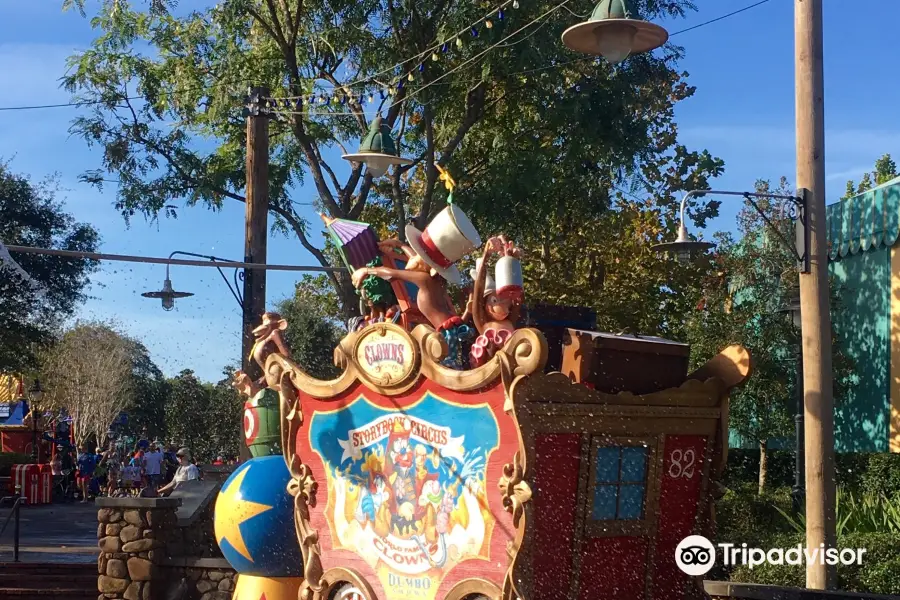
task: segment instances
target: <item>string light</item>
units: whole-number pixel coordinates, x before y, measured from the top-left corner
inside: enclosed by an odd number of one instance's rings
[[[433,53],[432,56],[432,61],[436,62],[439,60],[439,56],[437,53]]]
[[[419,65],[418,70],[420,72],[424,72],[425,69],[424,62]]]
[[[505,14],[502,8],[498,10],[497,16],[498,20],[501,20],[501,22],[504,18]]]
[[[471,28],[471,33],[472,37],[478,37],[478,30],[474,27]]]
[[[413,72],[410,72],[407,77],[408,81],[413,82],[415,78],[414,77],[412,73]]]
[[[368,96],[368,101],[370,104],[374,102],[374,96],[371,92]]]
[[[441,52],[445,53],[449,51],[449,45],[445,42],[444,42],[441,47]]]
[[[492,21],[489,19],[488,18],[485,22],[485,27],[488,29],[492,29],[493,25]]]
[[[512,4],[512,8],[514,9],[518,9],[519,8],[519,4],[518,0],[514,0]]]
[[[464,44],[464,43],[461,37],[457,37],[456,40],[456,45],[458,48],[462,48]]]

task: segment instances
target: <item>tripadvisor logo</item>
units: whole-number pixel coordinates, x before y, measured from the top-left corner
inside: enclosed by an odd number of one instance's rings
[[[763,564],[780,565],[826,564],[831,566],[838,565],[860,565],[867,549],[835,548],[826,548],[822,545],[812,548],[805,548],[802,544],[789,548],[776,548],[765,550],[758,548],[751,548],[746,544],[721,543],[715,546],[707,538],[697,535],[685,537],[677,546],[675,552],[675,561],[680,570],[691,576],[701,576],[710,571],[716,562],[717,547],[721,553],[721,565],[726,566],[746,565],[750,569]]]

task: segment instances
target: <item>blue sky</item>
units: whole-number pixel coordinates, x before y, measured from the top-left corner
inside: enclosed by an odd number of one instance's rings
[[[681,140],[692,148],[706,148],[726,161],[725,175],[713,184],[717,189],[748,190],[757,178],[794,177],[793,1],[775,0],[731,18],[673,37],[688,53],[680,67],[690,73],[690,83],[698,87],[696,95],[676,109]],[[77,109],[62,108],[26,111],[0,111],[0,157],[12,160],[12,168],[38,179],[58,172],[68,210],[101,230],[104,252],[163,256],[176,249],[241,260],[243,253],[243,204],[231,203],[214,215],[201,208],[182,210],[179,219],[149,223],[137,218],[128,229],[112,205],[113,191],[100,192],[77,181],[78,174],[99,164],[97,153],[66,131]],[[885,152],[900,154],[900,127],[893,118],[900,85],[889,76],[900,6],[896,0],[864,0],[850,10],[835,0],[825,0],[826,164],[829,202],[837,201],[848,178],[856,179]],[[164,266],[105,262],[80,317],[112,318],[147,345],[155,361],[170,375],[190,366],[203,378],[217,380],[224,365],[240,360],[240,311],[216,270],[174,266],[171,276],[176,289],[194,292],[195,297],[177,302],[175,311],[164,313],[156,302],[139,297],[141,292],[162,286]],[[64,103],[70,99],[57,85],[70,53],[88,46],[93,36],[89,24],[76,13],[61,13],[59,0],[3,1],[0,16],[0,106]],[[674,32],[753,4],[753,0],[695,0],[700,10],[682,21],[665,24]],[[269,263],[316,264],[296,241],[274,234],[269,239]],[[291,294],[296,273],[270,272],[268,278],[269,305]],[[738,205],[725,197],[720,217],[711,224],[711,229],[732,229]],[[298,190],[297,201],[312,201],[313,190]]]

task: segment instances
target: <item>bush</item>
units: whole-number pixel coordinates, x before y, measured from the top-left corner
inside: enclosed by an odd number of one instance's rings
[[[900,488],[900,454],[873,454],[868,457],[868,461],[860,479],[861,488],[868,492],[888,496],[894,495]]]
[[[840,453],[835,456],[836,484],[852,490],[862,490],[889,496],[900,489],[900,454],[874,453]],[[758,485],[759,450],[730,449],[723,483],[728,487],[744,484]],[[793,485],[795,460],[793,450],[768,450],[767,486],[774,488]]]
[[[837,571],[839,590],[848,592],[886,594],[900,594],[900,536],[880,533],[867,533],[863,534],[851,534],[838,538],[837,548],[866,549],[861,565],[839,565]],[[805,565],[772,565],[764,564],[751,569],[746,566],[738,566],[730,573],[730,581],[789,587],[805,587]],[[803,542],[802,536],[796,535],[790,536],[779,536],[772,539],[772,545],[760,546],[766,550],[773,547],[788,548]]]
[[[728,454],[727,465],[724,478],[724,484],[728,487],[737,486],[741,484],[758,484],[760,450],[730,449]],[[766,453],[768,458],[767,469],[767,486],[775,488],[792,485],[794,477],[794,455],[792,451],[784,450],[770,450]]]
[[[12,466],[18,464],[30,464],[34,461],[30,455],[11,452],[0,453],[0,476],[6,477],[11,475]]]
[[[743,583],[752,583],[788,587],[805,587],[806,570],[804,565],[771,565],[766,563],[752,568],[742,565],[735,568],[730,575],[730,580]],[[763,545],[748,544],[748,546],[768,550],[772,548],[791,548],[803,543],[803,536],[793,533],[773,536]]]
[[[768,491],[762,496],[757,495],[756,484],[745,484],[728,490],[724,496],[716,504],[716,535],[717,541],[737,544],[746,543],[750,546],[764,548],[769,547],[773,538],[781,535],[794,533],[790,524],[777,510],[791,511],[790,488],[784,487]]]
[[[886,594],[900,594],[900,535],[886,533],[856,533],[838,537],[838,548],[866,549],[861,565],[838,566],[838,581],[840,589],[847,591]]]

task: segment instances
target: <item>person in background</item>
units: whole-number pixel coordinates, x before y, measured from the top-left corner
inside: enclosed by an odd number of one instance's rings
[[[170,483],[173,479],[177,470],[179,463],[177,456],[177,447],[173,444],[170,443],[165,453],[165,463],[166,467],[165,478],[165,484]]]
[[[179,465],[172,481],[168,484],[159,489],[160,496],[171,494],[182,482],[201,479],[199,470],[191,461],[191,454],[189,448],[183,447],[177,451],[176,455],[179,461]]]
[[[57,450],[50,462],[52,476],[53,476],[56,481],[57,477],[61,478],[63,474],[62,471],[62,446],[57,446]]]
[[[117,490],[122,468],[122,463],[121,458],[114,442],[110,441],[109,449],[103,454],[103,460],[107,468],[107,495],[113,498]]]
[[[142,432],[135,444],[135,451],[145,451],[149,449],[150,444],[148,431],[146,426],[142,428]]]
[[[148,452],[144,455],[144,461],[146,476],[149,481],[149,485],[155,492],[162,484],[162,468],[164,460],[164,456],[158,446],[158,442],[155,441],[150,444]]]
[[[94,453],[89,452],[86,446],[82,445],[77,458],[78,473],[77,478],[78,487],[82,495],[81,502],[86,503],[88,498],[90,483],[96,468],[96,457]]]

